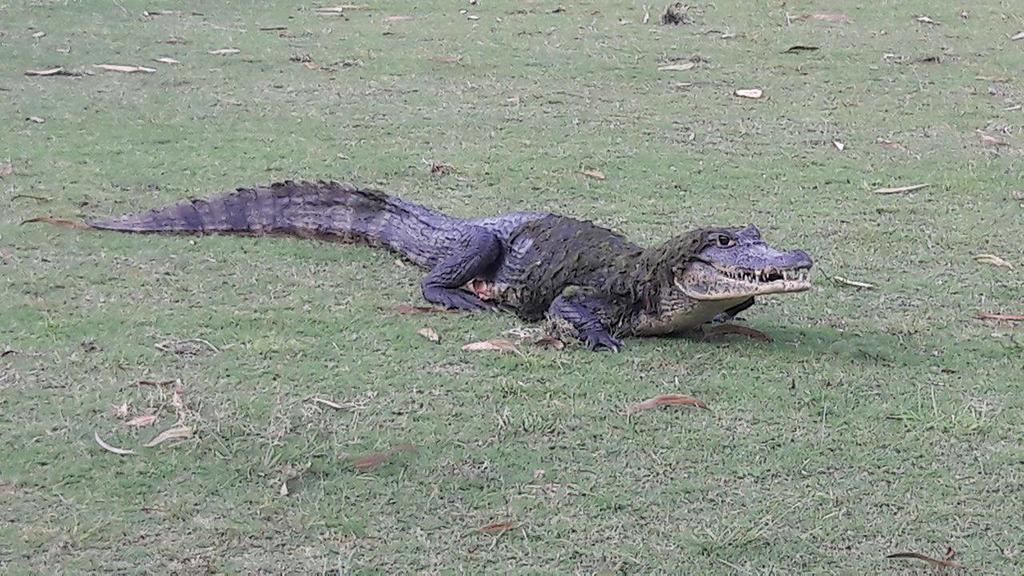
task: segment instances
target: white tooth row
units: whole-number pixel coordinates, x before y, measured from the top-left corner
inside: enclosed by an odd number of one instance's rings
[[[797,269],[795,270],[785,269],[780,271],[774,271],[770,272],[766,270],[758,272],[742,270],[743,271],[730,271],[726,274],[734,279],[752,283],[769,282],[768,278],[773,274],[782,274],[782,281],[807,281],[809,277],[809,269]]]

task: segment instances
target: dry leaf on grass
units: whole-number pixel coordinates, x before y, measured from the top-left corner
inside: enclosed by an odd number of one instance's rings
[[[168,441],[179,440],[190,438],[192,436],[193,432],[191,428],[187,426],[176,426],[165,430],[159,434],[143,446],[146,447],[153,447]]]
[[[597,180],[605,180],[605,175],[602,171],[595,169],[590,169],[586,170],[582,170],[581,174]]]
[[[99,437],[98,432],[94,432],[94,440],[99,446],[105,450],[114,454],[121,455],[132,455],[136,453],[132,450],[119,448],[112,446],[104,441]]]
[[[135,417],[123,423],[125,426],[137,428],[145,427],[151,425],[156,422],[157,418],[156,414],[144,414]]]
[[[341,410],[352,407],[352,404],[347,405],[341,404],[328,399],[317,397],[313,397],[308,400],[312,403],[322,405],[335,410]]]
[[[921,15],[923,16],[916,17],[915,20],[920,23],[932,25],[940,25],[940,23],[934,20],[927,16]]]
[[[25,75],[30,76],[45,77],[50,76],[61,75],[65,74],[63,67],[56,67],[54,68],[45,69],[27,70],[25,71]]]
[[[924,182],[923,184],[919,184],[896,187],[882,188],[877,189],[873,192],[876,194],[887,195],[893,194],[906,193],[915,191],[926,188],[930,185]]]
[[[27,120],[34,123],[41,124],[45,123],[45,119],[41,117],[35,116],[28,116]]]
[[[975,261],[979,263],[987,264],[1012,270],[1014,268],[1012,264],[1006,260],[996,255],[990,254],[979,254],[974,256]]]
[[[760,99],[763,95],[763,91],[760,89],[753,88],[755,89],[739,89],[735,90],[734,95],[744,98],[751,99]]]
[[[4,163],[0,163],[0,177],[5,177],[10,176],[14,174],[14,168],[12,162],[6,162]],[[26,222],[22,222],[23,224]]]
[[[510,352],[522,357],[524,355],[511,341],[503,339],[492,339],[490,340],[471,343],[462,346],[462,350],[469,351],[493,351]]]
[[[440,341],[440,337],[438,333],[431,328],[428,327],[417,330],[417,334],[432,342],[437,343]]]
[[[155,73],[156,69],[147,67],[127,65],[105,64],[92,65],[96,68],[108,71],[124,73]]]
[[[166,340],[153,345],[158,350],[179,355],[193,356],[198,355],[207,350],[214,353],[218,353],[221,351],[215,345],[201,338],[191,338],[180,340]]]
[[[455,64],[461,62],[463,56],[434,56],[429,58],[430,60],[438,63],[449,64]]]
[[[943,570],[947,568],[961,569],[963,566],[954,562],[955,552],[952,548],[948,547],[944,559],[939,559],[933,558],[920,553],[912,552],[903,552],[886,555],[887,559],[911,559],[920,560],[928,563],[934,567]]]
[[[626,412],[630,414],[641,411],[648,410],[662,406],[669,405],[688,405],[707,410],[709,409],[705,403],[693,397],[677,394],[664,394],[633,405]]]
[[[805,52],[816,51],[820,48],[816,46],[802,45],[794,45],[782,52],[785,53],[789,53],[789,54]]]
[[[455,310],[438,307],[418,306],[406,304],[399,304],[393,308],[395,312],[405,315],[418,314],[453,314],[457,312]]]
[[[843,142],[839,141],[833,141],[832,143],[835,148],[839,151],[843,151],[845,149],[845,145]]]
[[[435,162],[430,164],[430,170],[431,174],[441,176],[453,174],[457,171],[454,166],[450,164],[441,162]]]
[[[343,4],[329,7],[321,7],[315,8],[315,12],[319,14],[341,14],[346,11],[367,10],[371,8],[371,6],[367,5]]]
[[[874,285],[869,283],[851,280],[840,276],[833,276],[833,281],[839,284],[865,289],[874,289],[877,287]]]
[[[353,460],[353,465],[359,470],[368,470],[374,468],[388,460],[396,454],[408,452],[417,452],[417,448],[413,445],[407,443],[398,445],[388,450],[381,452],[372,454]]]
[[[83,222],[75,220],[45,216],[25,220],[21,222],[22,225],[32,223],[44,223],[68,229],[81,230],[87,230],[92,228]],[[0,177],[4,174],[0,173]]]
[[[31,35],[32,38],[37,39],[42,38],[46,36],[46,32],[42,31],[37,31]]]
[[[1022,31],[1017,33],[1011,37],[1011,41],[1017,41],[1024,40],[1024,31]]]
[[[851,18],[845,14],[831,13],[824,13],[820,14],[811,14],[796,18],[799,20],[804,20],[819,21],[837,23],[848,23],[852,22]]]
[[[412,16],[395,15],[393,16],[384,17],[384,21],[389,23],[410,21],[414,19]]]
[[[492,534],[502,533],[516,528],[517,527],[515,523],[506,521],[507,522],[495,522],[482,527],[478,528],[479,533]]]
[[[663,65],[657,67],[657,71],[684,71],[692,69],[697,65],[693,62],[682,62],[684,63],[679,63]]]
[[[239,49],[231,48],[224,48],[218,49],[208,51],[208,54],[213,55],[230,55],[237,54],[241,52]]]
[[[978,312],[975,317],[982,320],[1006,321],[1011,322],[1020,322],[1024,321],[1024,314],[1000,314],[985,312]]]
[[[562,340],[552,336],[544,336],[534,341],[534,344],[540,347],[550,347],[556,350],[561,350],[565,348],[565,344]]]
[[[177,64],[181,63],[177,60],[173,58],[167,57],[162,57],[160,58],[156,58],[154,61],[161,63],[168,64]]]
[[[996,147],[1009,145],[1005,141],[985,133],[980,130],[976,132],[979,134],[979,138],[981,142],[984,146]]]

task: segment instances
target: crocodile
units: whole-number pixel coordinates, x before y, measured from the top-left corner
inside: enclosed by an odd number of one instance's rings
[[[706,337],[730,333],[765,336],[758,331],[726,323],[754,303],[756,296],[809,290],[812,260],[803,250],[779,251],[766,244],[755,226],[694,228],[657,245],[643,248],[616,232],[584,220],[542,212],[515,212],[473,219],[456,218],[377,190],[331,181],[288,181],[242,189],[204,200],[187,200],[159,209],[117,217],[86,220],[88,228],[139,233],[278,235],[367,243],[387,248],[428,271],[421,283],[422,296],[430,303],[456,310],[507,309],[527,321],[549,320],[563,338],[567,334],[594,349],[620,350],[624,337],[670,335]]]

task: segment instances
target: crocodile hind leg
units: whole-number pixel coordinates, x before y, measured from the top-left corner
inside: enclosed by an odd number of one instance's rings
[[[501,242],[494,234],[480,227],[474,227],[461,235],[451,250],[450,254],[434,267],[421,283],[422,292],[425,299],[430,302],[450,308],[464,310],[473,310],[494,309],[493,305],[483,300],[476,295],[463,289],[467,283],[492,271],[500,259],[502,252]]]
[[[614,337],[602,321],[600,312],[607,306],[603,301],[596,297],[572,293],[559,296],[553,300],[548,309],[547,316],[556,323],[563,323],[568,324],[572,332],[592,350],[606,348],[617,353],[623,346],[622,341]]]

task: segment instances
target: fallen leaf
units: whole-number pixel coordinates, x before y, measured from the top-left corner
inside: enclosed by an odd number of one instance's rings
[[[268,25],[264,26],[260,26],[259,29],[261,31],[282,31],[287,30],[287,26],[283,25]]]
[[[667,6],[665,11],[661,17],[661,21],[662,25],[683,25],[690,24],[692,20],[687,13],[688,7],[681,2],[676,2]]]
[[[815,46],[803,45],[794,45],[785,50],[783,53],[795,53],[815,51],[819,50],[819,47]]]
[[[1017,41],[1024,40],[1024,31],[1022,31],[1017,33],[1011,37],[1011,41]]]
[[[190,438],[192,436],[193,432],[191,428],[187,426],[176,426],[165,430],[159,434],[143,446],[146,447],[153,447],[168,441],[178,440]]]
[[[562,13],[566,11],[566,8],[563,6],[558,6],[548,11],[548,13],[553,14]]]
[[[813,14],[807,15],[797,18],[797,20],[805,20],[820,21],[838,23],[849,23],[853,21],[845,14],[827,13],[821,14]]]
[[[156,58],[155,61],[160,63],[171,64],[177,64],[181,63],[177,60],[173,58],[167,57],[163,57],[159,58]]]
[[[128,416],[130,408],[127,402],[124,402],[120,405],[112,406],[112,411],[115,417],[122,419]]]
[[[208,54],[215,55],[231,55],[240,53],[240,49],[230,48],[224,48],[208,51]]]
[[[205,351],[209,351],[213,353],[219,353],[220,351],[216,346],[206,340],[199,338],[191,338],[179,340],[167,340],[154,344],[154,348],[161,351],[178,355],[192,356],[199,355]]]
[[[107,64],[99,64],[92,67],[109,71],[125,73],[155,73],[156,69],[146,67],[138,66]]]
[[[283,480],[279,489],[279,496],[285,497],[289,495],[288,480]]]
[[[13,165],[10,161],[5,163],[0,163],[0,177],[5,177],[10,176],[14,174],[14,170]]]
[[[983,76],[976,76],[975,79],[984,81],[1000,83],[1007,82],[1012,79],[1008,77],[1002,76],[981,75]]]
[[[452,174],[456,172],[455,167],[450,164],[441,162],[436,162],[431,164],[430,169],[431,174],[443,176]]]
[[[832,143],[835,148],[839,151],[843,151],[845,149],[845,145],[843,142],[839,141],[833,141]]]
[[[105,450],[114,454],[121,455],[132,455],[136,453],[132,450],[119,448],[112,446],[104,441],[99,437],[98,432],[94,432],[94,440],[99,446]]]
[[[556,338],[552,336],[544,336],[534,341],[534,344],[541,347],[550,347],[556,350],[561,350],[565,348],[565,343],[560,339]]]
[[[137,385],[144,385],[157,387],[177,384],[181,381],[177,379],[172,379],[170,380],[141,380],[137,381]]]
[[[26,70],[24,75],[31,76],[35,76],[44,77],[49,76],[60,75],[64,73],[63,67],[55,67],[55,68],[35,70]]]
[[[630,414],[640,411],[647,410],[666,405],[688,405],[703,409],[708,410],[707,405],[701,401],[695,398],[678,394],[663,394],[631,406],[626,412]]]
[[[123,423],[126,426],[139,428],[151,425],[157,420],[157,416],[154,414],[143,414],[135,417]]]
[[[437,343],[440,341],[440,336],[436,331],[428,327],[417,330],[417,334],[423,337],[432,342]]]
[[[480,17],[477,15],[467,15],[467,20],[475,21],[479,20]]]
[[[925,183],[923,184],[919,184],[897,187],[875,189],[874,193],[885,195],[903,193],[911,192],[925,188],[929,186],[929,184]]]
[[[657,71],[684,71],[689,70],[695,67],[697,63],[691,62],[684,62],[682,63],[670,64],[658,66]]]
[[[976,314],[976,318],[984,320],[1006,321],[1011,322],[1024,322],[1024,314],[1000,314],[984,312],[980,312]]]
[[[0,358],[5,357],[9,355],[13,355],[18,353],[17,351],[13,349],[8,348],[3,350],[3,352],[0,352]]]
[[[940,23],[934,20],[927,16],[922,15],[914,19],[920,23],[932,25],[940,25]]]
[[[974,256],[975,261],[979,263],[989,264],[994,266],[1001,267],[1011,270],[1014,268],[1012,264],[999,256],[991,254],[979,254]]]
[[[946,559],[938,559],[914,552],[902,552],[887,555],[886,558],[893,559],[914,559],[924,561],[938,568],[962,568],[964,567],[952,561],[950,556]]]
[[[81,230],[87,230],[92,228],[83,222],[75,220],[45,216],[25,220],[20,223],[22,225],[30,223],[45,223],[68,229]],[[3,176],[2,172],[0,172],[0,176]]]
[[[739,89],[735,90],[734,95],[745,98],[752,99],[760,99],[763,94],[763,90],[754,88],[756,89]]]
[[[35,116],[28,116],[27,120],[34,123],[41,124],[45,123],[45,119],[41,117]]]
[[[471,343],[462,346],[462,350],[469,351],[495,351],[510,352],[522,357],[523,355],[512,342],[504,339],[494,339],[490,340]]]
[[[833,276],[833,281],[839,284],[865,289],[874,289],[877,287],[874,285],[869,283],[851,280],[845,278],[840,276]]]
[[[458,63],[462,60],[462,56],[434,56],[429,59],[435,62],[447,64],[453,64]]]
[[[516,524],[512,522],[495,522],[479,528],[478,531],[482,533],[489,534],[502,533],[516,528]]]
[[[986,146],[996,147],[1009,145],[1005,141],[985,133],[979,130],[978,132],[981,143]]]
[[[385,462],[398,453],[409,452],[416,452],[417,448],[411,444],[402,444],[385,451],[365,456],[357,459],[353,461],[353,465],[360,470],[369,470]]]
[[[389,23],[410,21],[415,18],[411,16],[397,15],[392,16],[384,17],[384,21]]]
[[[46,36],[46,32],[42,31],[37,31],[30,36],[35,39],[39,39],[44,37]]]
[[[406,304],[400,304],[394,307],[394,311],[400,314],[443,314],[456,313],[456,311],[451,309],[436,307],[417,306]]]
[[[605,175],[602,171],[595,169],[589,169],[581,172],[584,175],[597,180],[605,180]]]

